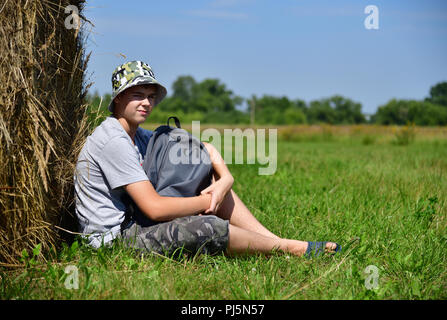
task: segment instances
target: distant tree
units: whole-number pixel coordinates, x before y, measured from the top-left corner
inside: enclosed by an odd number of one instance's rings
[[[180,76],[174,82],[172,86],[172,94],[164,99],[156,108],[161,111],[153,110],[154,115],[153,119],[164,117],[167,113],[172,114],[182,114],[185,118],[187,114],[193,114],[200,120],[204,122],[215,121],[220,119],[227,122],[231,119],[230,114],[238,119],[234,121],[246,121],[242,116],[241,111],[236,112],[236,107],[243,103],[243,99],[236,95],[217,79],[206,79],[201,82],[196,82],[192,76]]]
[[[328,100],[324,99],[325,100],[317,100],[311,101],[309,107],[307,111],[307,119],[310,124],[321,123],[336,124],[337,120],[336,112],[331,106]]]
[[[361,111],[362,105],[347,98],[337,95],[332,96],[332,97],[311,101],[306,114],[309,123],[318,123],[341,124],[354,124],[365,123],[366,119]]]
[[[249,101],[254,102],[255,114],[255,124],[292,124],[305,122],[305,117],[304,113],[300,108],[299,102],[294,102],[285,97],[277,97],[269,95],[265,95],[260,98],[254,97]]]
[[[285,123],[289,125],[299,124],[303,124],[307,123],[307,119],[305,113],[300,109],[296,107],[294,108],[290,108],[286,109],[284,113]]]
[[[447,82],[441,82],[431,87],[430,92],[430,97],[425,100],[435,104],[441,105],[447,107]]]
[[[351,100],[343,97],[339,95],[336,95],[328,99],[331,106],[335,110],[336,116],[336,123],[341,124],[356,124],[365,123],[367,118],[363,115],[361,111],[362,105]]]
[[[416,125],[425,126],[442,126],[447,125],[447,108],[439,104],[434,104],[430,102],[426,101],[414,101],[410,101],[408,115],[409,121]]]
[[[305,101],[300,99],[296,99],[298,100],[293,101],[293,105],[294,104],[296,108],[300,109],[304,114],[306,109],[307,109],[307,105]]]
[[[181,75],[173,82],[171,94],[164,99],[152,112],[148,122],[164,122],[169,115],[180,115],[184,119],[194,118],[207,123],[243,123],[288,125],[307,123],[352,124],[365,123],[366,119],[361,110],[361,104],[339,95],[335,95],[331,97],[313,101],[308,106],[304,100],[291,100],[285,96],[264,95],[259,98],[253,95],[247,102],[248,110],[243,111],[240,107],[245,100],[241,97],[236,95],[230,90],[218,79],[208,79],[198,82],[190,75]],[[111,94],[106,94],[101,97],[96,91],[93,95],[89,95],[90,111],[93,118],[93,111],[100,112],[103,118],[110,114],[107,109],[111,99]],[[389,112],[389,108],[372,117],[384,122],[383,112]],[[442,90],[435,88],[432,95],[434,97],[442,96]],[[400,112],[405,112],[405,108],[400,108]]]
[[[419,125],[424,126],[447,125],[447,108],[432,103],[428,101],[408,100],[402,100],[392,99],[386,104],[379,107],[372,120],[374,123],[386,125],[395,124],[400,125],[404,125],[410,122]]]
[[[173,93],[171,97],[181,99],[188,102],[192,100],[193,100],[194,90],[194,89],[197,84],[193,77],[188,75],[189,76],[179,76],[174,82],[172,86]]]
[[[211,123],[234,124],[249,124],[250,122],[249,113],[238,110],[232,110],[234,111],[226,112],[219,112],[215,113],[213,112],[205,114],[203,120],[204,123]]]
[[[218,79],[206,79],[201,82],[197,84],[194,88],[195,99],[192,104],[197,111],[208,112],[227,112],[234,111],[237,105],[239,105],[244,101],[241,97],[234,95],[232,91],[227,89],[225,84],[221,83]]]
[[[384,105],[379,107],[373,117],[375,123],[380,124],[386,125],[395,124],[400,125],[404,125],[408,122],[408,118],[409,106],[407,100],[403,100],[391,99],[388,103]]]
[[[303,124],[307,123],[307,115],[306,117],[307,107],[306,102],[300,99],[298,99],[294,101],[291,101],[291,105],[286,109],[284,113],[285,119],[285,123],[290,125],[293,124]]]
[[[169,112],[181,111],[186,112],[192,112],[194,108],[193,108],[192,104],[194,100],[194,89],[197,84],[192,76],[179,76],[172,85],[172,94],[164,99],[157,108]]]

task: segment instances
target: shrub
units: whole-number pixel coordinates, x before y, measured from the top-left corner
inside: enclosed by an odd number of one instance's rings
[[[415,137],[415,128],[414,123],[406,123],[408,124],[395,130],[394,134],[396,139],[394,141],[395,144],[405,146],[403,145],[408,145],[414,141]]]

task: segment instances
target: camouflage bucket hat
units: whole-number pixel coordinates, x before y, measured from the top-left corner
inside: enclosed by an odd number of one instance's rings
[[[112,77],[112,88],[113,86],[112,100],[108,107],[109,111],[113,113],[114,103],[114,99],[118,94],[131,87],[138,85],[149,84],[153,84],[157,86],[157,92],[155,104],[156,105],[161,102],[166,95],[167,91],[165,87],[160,84],[155,78],[155,76],[150,66],[142,61],[132,61],[123,64],[117,67],[114,71]]]

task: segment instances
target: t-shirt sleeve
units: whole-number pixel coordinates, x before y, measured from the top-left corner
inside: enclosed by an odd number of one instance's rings
[[[111,188],[114,189],[129,184],[145,180],[149,180],[139,160],[139,156],[136,150],[125,137],[117,137],[112,139],[105,145],[99,158],[98,163]]]

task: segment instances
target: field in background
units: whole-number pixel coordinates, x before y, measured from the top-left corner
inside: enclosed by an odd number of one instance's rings
[[[324,256],[313,260],[278,254],[267,258],[262,256],[218,257],[201,256],[177,259],[156,256],[142,257],[130,250],[117,247],[95,251],[76,243],[47,258],[47,263],[38,262],[39,248],[22,258],[27,268],[11,269],[0,269],[0,298],[5,299],[350,299],[447,299],[447,178],[447,128],[382,127],[368,126],[302,126],[296,127],[278,127],[278,165],[274,175],[258,176],[258,165],[228,165],[235,179],[234,189],[247,206],[262,223],[279,236],[311,241],[320,240],[338,241],[344,248],[343,253],[334,257]],[[66,289],[64,283],[67,278],[65,268],[72,265],[79,269],[79,289]],[[371,264],[377,268],[377,273],[364,273]],[[201,130],[208,128],[217,126],[201,126]]]
[[[223,133],[224,129],[240,129],[243,131],[250,128],[255,129],[266,129],[266,135],[269,129],[277,129],[278,135],[278,139],[285,141],[303,142],[332,141],[359,141],[363,144],[386,143],[390,142],[400,144],[406,144],[415,141],[447,141],[447,127],[423,127],[410,125],[404,126],[382,126],[369,124],[361,125],[329,125],[325,124],[317,125],[272,126],[263,126],[259,125],[253,126],[228,125],[218,124],[213,125],[207,124],[200,124],[200,130],[202,131],[212,127]],[[162,124],[152,124],[146,123],[141,126],[149,130],[153,130]],[[192,123],[182,123],[182,128],[191,131],[192,127]],[[170,125],[174,125],[172,120]]]

